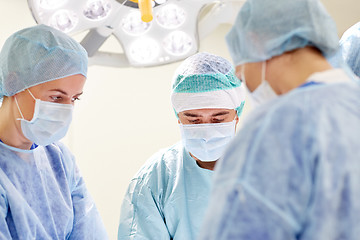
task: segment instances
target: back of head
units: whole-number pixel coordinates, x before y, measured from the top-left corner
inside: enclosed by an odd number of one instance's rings
[[[0,54],[0,99],[4,96],[11,96],[28,88],[42,83],[58,79],[77,74],[83,74],[86,78],[87,70],[87,54],[85,50],[80,44],[64,33],[50,27],[43,25],[39,25],[28,28],[18,31],[8,38],[3,47]]]
[[[241,114],[244,103],[245,95],[241,82],[235,75],[234,70],[230,62],[223,58],[209,53],[198,53],[186,59],[178,68],[173,78],[171,99],[173,107],[176,113],[188,110],[196,109],[215,108],[236,109],[239,116]]]
[[[343,35],[340,41],[340,56],[348,65],[355,74],[359,77],[360,77],[360,22],[358,22],[358,23],[349,28]]]
[[[226,37],[228,47],[235,64],[236,65],[252,62],[260,62],[282,54],[285,52],[308,46],[313,46],[319,49],[323,55],[327,57],[335,53],[338,45],[338,40],[336,27],[334,22],[325,9],[319,0],[247,0],[241,9],[234,25]]]

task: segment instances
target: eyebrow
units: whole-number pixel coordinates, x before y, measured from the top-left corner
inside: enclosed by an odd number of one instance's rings
[[[184,113],[185,116],[190,117],[201,117],[201,115],[190,113]]]
[[[63,94],[68,96],[67,92],[64,91],[60,89],[52,89],[48,91],[57,91]],[[79,96],[83,94],[83,92],[79,93],[74,96]]]
[[[56,91],[61,93],[65,95],[68,95],[66,92],[60,89],[52,89],[48,91]]]
[[[221,112],[216,113],[212,115],[211,116],[213,117],[227,115],[231,113],[228,111],[223,111]],[[200,115],[192,113],[184,113],[185,116],[190,117],[202,117],[202,115]]]
[[[223,112],[216,113],[212,115],[213,117],[227,115],[231,113],[227,111],[223,111]]]

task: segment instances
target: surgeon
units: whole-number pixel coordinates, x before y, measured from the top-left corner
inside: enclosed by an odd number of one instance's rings
[[[0,54],[0,96],[2,103],[0,110],[0,239],[40,239],[44,240],[65,239],[108,239],[104,226],[93,201],[87,190],[83,179],[75,163],[73,155],[62,143],[58,142],[66,133],[71,121],[75,102],[82,94],[87,72],[87,53],[77,42],[58,30],[43,25],[39,25],[16,32],[8,38],[3,47]]]
[[[173,80],[171,97],[172,105],[177,117],[183,141],[160,151],[150,158],[134,177],[131,182],[122,205],[118,236],[118,240],[136,240],[140,239],[157,240],[188,240],[195,239],[198,235],[208,201],[213,170],[217,160],[221,158],[226,147],[235,134],[236,126],[244,105],[244,90],[241,83],[236,77],[231,63],[221,57],[207,53],[198,53],[185,60],[178,68]]]
[[[229,49],[235,64],[237,73],[246,86],[256,107],[250,114],[222,159],[217,165],[214,176],[214,185],[199,240],[283,240],[337,240],[341,239],[352,240],[359,239],[360,206],[359,202],[360,188],[360,87],[341,69],[333,69],[325,58],[335,53],[338,45],[337,30],[332,19],[318,0],[277,0],[275,5],[273,0],[248,0],[244,4],[239,13],[235,23],[226,38]]]
[[[340,48],[336,56],[331,58],[330,61],[332,63],[336,63],[332,65],[335,65],[344,62],[346,63],[355,74],[358,77],[360,77],[360,22],[358,22],[347,30],[343,35],[339,42]]]

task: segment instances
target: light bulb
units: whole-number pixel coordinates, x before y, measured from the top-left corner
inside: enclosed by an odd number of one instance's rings
[[[189,35],[184,32],[180,31],[175,31],[167,35],[163,41],[163,46],[168,53],[179,56],[180,55],[184,55],[189,52],[193,44],[193,40],[192,39]]]
[[[46,9],[53,9],[57,8],[61,6],[66,2],[68,1],[66,0],[38,0],[38,3],[41,8]]]
[[[154,60],[159,54],[159,46],[156,41],[150,38],[144,38],[138,40],[134,42],[130,48],[130,54],[132,59],[139,63],[148,63]]]
[[[55,12],[51,18],[50,19],[49,25],[61,31],[65,32],[69,32],[75,28],[78,23],[79,20],[77,15],[73,12],[71,12],[67,10],[58,10],[60,11]]]
[[[185,22],[186,16],[184,9],[178,7],[177,5],[173,4],[168,4],[166,5],[165,5],[158,11],[156,15],[157,21],[162,27],[171,29],[176,28],[183,24]]]
[[[122,20],[121,26],[122,24],[122,29],[127,33],[133,35],[140,35],[147,31],[148,30],[150,26],[150,23],[143,22],[141,19],[141,16],[140,11],[134,11],[130,13]]]
[[[92,20],[99,20],[104,18],[108,16],[111,9],[111,5],[108,1],[98,0],[90,0],[92,1],[88,1],[87,5],[83,12],[86,17]]]

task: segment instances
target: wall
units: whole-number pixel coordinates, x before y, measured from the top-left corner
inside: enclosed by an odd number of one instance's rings
[[[77,158],[77,162],[86,181],[88,187],[97,204],[111,239],[116,239],[117,227],[122,199],[131,178],[148,157],[161,148],[169,146],[180,139],[177,122],[170,104],[170,84],[173,73],[179,63],[153,68],[114,68],[94,66],[90,67],[87,81],[81,101],[76,106],[75,114],[71,129],[65,141]],[[0,16],[1,29],[0,42],[1,47],[9,35],[18,30],[35,24],[29,11],[25,0],[0,0],[2,12]],[[360,16],[357,12],[360,7],[360,2],[356,0],[322,0],[337,23],[340,35],[349,27],[360,20]],[[214,53],[230,59],[224,40],[224,36],[229,29],[229,26],[221,26],[201,43],[201,50]]]

